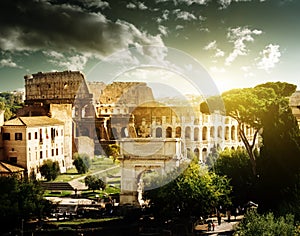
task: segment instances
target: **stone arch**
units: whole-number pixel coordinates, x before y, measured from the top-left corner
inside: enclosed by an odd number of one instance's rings
[[[157,131],[155,133],[157,138],[162,138],[162,128],[161,127],[157,127],[155,131]]]
[[[118,138],[118,133],[116,128],[114,126],[112,129],[112,135],[111,139],[113,140],[117,140]]]
[[[225,128],[225,140],[228,141],[230,137],[229,134],[229,128],[227,125]]]
[[[177,127],[176,128],[176,132],[175,137],[177,138],[181,138],[181,127],[179,126]]]
[[[207,140],[207,128],[205,125],[202,129],[202,140],[205,141]]]
[[[190,140],[191,138],[191,129],[188,125],[185,129],[185,138]]]
[[[207,154],[208,156],[207,149],[208,148],[203,148],[202,151],[202,160],[205,164],[207,160]]]
[[[121,138],[125,138],[128,137],[128,131],[127,127],[122,127],[121,130]]]
[[[218,135],[218,138],[222,138],[222,126],[218,126],[218,133],[217,131]]]
[[[166,138],[172,138],[172,128],[171,127],[167,127],[166,132]]]
[[[231,128],[231,140],[236,140],[236,128],[237,127],[233,126]]]
[[[200,128],[196,127],[194,129],[194,141],[199,141],[199,129]]]
[[[200,152],[199,148],[195,148],[194,151],[195,157],[196,155],[196,157],[198,161],[200,156]]]
[[[211,127],[210,128],[210,137],[213,138],[215,137],[214,132],[215,134],[215,127],[213,126]]]

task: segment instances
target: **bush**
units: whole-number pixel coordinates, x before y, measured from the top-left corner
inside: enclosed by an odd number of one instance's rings
[[[263,215],[258,214],[256,210],[252,209],[247,212],[244,219],[240,223],[236,231],[235,235],[242,236],[251,236],[255,235],[258,236],[262,235],[279,236],[291,236],[295,235],[296,229],[294,225],[294,215],[288,214],[284,217],[275,218],[273,213],[270,213]]]
[[[87,172],[89,172],[88,171],[90,167],[90,159],[88,155],[86,154],[81,154],[75,153],[73,157],[74,161],[73,160],[73,165],[75,165],[76,169],[79,174],[83,174]]]
[[[98,178],[94,176],[88,176],[83,180],[85,181],[85,185],[88,186],[89,189],[94,191],[96,190],[100,190],[100,189],[104,190],[106,187],[106,186],[105,182],[101,179]]]
[[[41,175],[47,179],[47,181],[55,180],[56,178],[60,173],[59,163],[57,161],[53,162],[52,160],[48,160],[44,161],[43,165],[39,168]]]

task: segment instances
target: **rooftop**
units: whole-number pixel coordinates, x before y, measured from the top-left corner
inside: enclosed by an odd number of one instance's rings
[[[33,116],[31,117],[19,117],[5,122],[4,125],[7,126],[20,126],[33,127],[44,126],[57,125],[61,125],[65,124],[61,121],[57,119],[51,118],[47,116]]]

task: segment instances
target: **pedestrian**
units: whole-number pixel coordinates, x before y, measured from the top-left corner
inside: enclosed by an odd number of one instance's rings
[[[212,223],[212,231],[214,231],[215,227],[215,225],[213,221]]]
[[[211,226],[212,226],[210,221],[208,224],[208,231],[211,231]]]
[[[221,215],[219,211],[218,210],[217,215],[218,225],[221,225]]]

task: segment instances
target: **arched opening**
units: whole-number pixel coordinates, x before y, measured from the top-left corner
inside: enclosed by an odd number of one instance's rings
[[[207,150],[208,149],[204,148],[202,150],[202,160],[205,164],[207,160]]]
[[[195,148],[194,150],[194,154],[196,157],[198,161],[199,159],[200,152],[198,148]]]
[[[176,127],[176,132],[175,137],[177,138],[181,138],[181,127]]]
[[[222,127],[220,126],[218,126],[218,138],[222,138]]]
[[[166,138],[172,138],[172,128],[170,127],[169,126],[166,130]]]
[[[207,128],[205,125],[202,130],[202,140],[205,141],[207,140]]]
[[[215,134],[215,128],[213,125],[210,129],[210,137],[213,138],[215,137],[214,132]]]
[[[125,138],[128,137],[128,131],[127,127],[122,127],[121,130],[121,138]]]
[[[199,128],[197,127],[195,128],[194,129],[194,141],[199,141]]]
[[[236,130],[235,126],[232,126],[231,129],[231,140],[236,140]]]
[[[228,141],[229,139],[229,128],[227,125],[225,128],[225,140]]]
[[[116,128],[114,126],[112,129],[112,135],[111,139],[113,140],[117,140],[118,138],[118,133]]]
[[[161,138],[162,136],[162,128],[158,127],[156,129],[156,136],[157,138]]]
[[[191,128],[190,127],[186,127],[185,130],[185,138],[187,139],[191,139]]]

